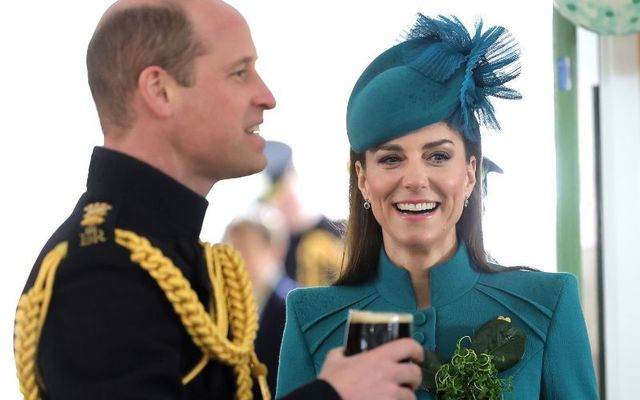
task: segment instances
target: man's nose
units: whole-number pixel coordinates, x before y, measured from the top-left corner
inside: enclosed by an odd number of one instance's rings
[[[276,104],[275,98],[270,90],[260,76],[258,78],[259,90],[258,94],[255,99],[255,104],[265,109],[271,109],[275,108]]]

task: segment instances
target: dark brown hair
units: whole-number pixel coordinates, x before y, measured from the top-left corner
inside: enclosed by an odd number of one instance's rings
[[[89,86],[98,110],[99,117],[104,130],[106,125],[113,125],[124,128],[128,128],[135,117],[129,108],[130,97],[136,87],[139,75],[147,67],[156,65],[164,69],[179,83],[184,86],[193,85],[193,62],[196,57],[205,54],[206,50],[202,42],[194,34],[192,25],[182,8],[171,1],[159,6],[144,6],[125,9],[108,16],[99,24],[88,46],[86,61],[87,65]]]
[[[355,169],[355,164],[358,160],[365,169],[365,152],[357,153],[351,150],[350,159],[349,204],[350,213],[347,223],[345,243],[345,251],[343,259],[343,270],[335,285],[355,285],[374,279],[376,275],[380,249],[383,243],[381,227],[375,219],[372,212],[363,208],[364,199],[358,187],[358,179]],[[480,141],[473,142],[461,135],[464,141],[466,161],[470,160],[471,156],[475,156],[477,164],[475,173],[476,183],[470,197],[468,206],[464,208],[461,217],[456,225],[457,236],[466,244],[471,261],[479,270],[487,272],[497,272],[496,267],[490,264],[484,246],[482,224],[482,150]]]

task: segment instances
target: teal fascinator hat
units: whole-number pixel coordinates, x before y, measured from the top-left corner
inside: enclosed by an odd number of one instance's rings
[[[507,99],[520,99],[520,93],[504,85],[520,74],[519,47],[511,35],[504,27],[494,26],[482,33],[483,21],[477,21],[473,38],[457,17],[440,16],[433,18],[419,14],[416,23],[406,36],[404,41],[382,53],[366,68],[356,83],[350,97],[347,109],[347,133],[352,150],[358,153],[431,124],[446,121],[472,142],[480,139],[480,123],[492,129],[500,129],[489,96]]]

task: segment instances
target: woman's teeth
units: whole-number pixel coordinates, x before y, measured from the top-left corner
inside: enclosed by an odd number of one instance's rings
[[[246,133],[247,132],[249,134],[254,134],[259,136],[260,134],[260,127],[257,125],[247,129]]]
[[[437,207],[437,202],[424,202],[422,203],[396,203],[396,207],[399,211],[404,212],[418,213],[429,212],[434,211]]]

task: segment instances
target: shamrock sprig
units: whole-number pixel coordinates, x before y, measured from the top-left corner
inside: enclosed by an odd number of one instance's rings
[[[450,361],[445,363],[437,354],[425,350],[425,359],[422,365],[423,375],[422,390],[434,392],[439,400],[461,400],[465,399],[486,400],[498,400],[504,398],[503,387],[503,381],[498,377],[498,373],[507,370],[517,363],[523,356],[526,339],[525,335],[511,324],[510,318],[500,317],[486,323],[479,328],[472,337],[466,336],[457,341],[456,348]],[[505,381],[507,390],[511,391],[512,387],[511,376]],[[468,348],[462,345],[465,339],[469,342]]]

